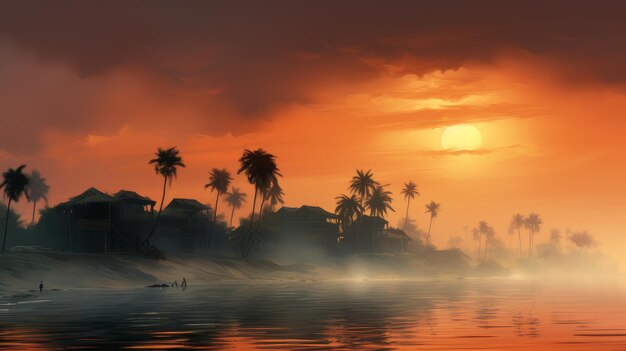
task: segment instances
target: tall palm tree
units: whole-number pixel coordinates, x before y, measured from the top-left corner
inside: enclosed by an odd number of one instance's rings
[[[543,223],[541,218],[538,214],[534,213],[530,213],[525,221],[525,226],[529,231],[529,248],[528,257],[531,257],[533,248],[534,241],[534,237],[535,233],[539,232],[542,223]]]
[[[282,176],[276,163],[276,157],[261,148],[253,151],[246,149],[239,160],[240,167],[237,173],[244,173],[248,179],[249,183],[255,185],[255,191],[248,235],[242,246],[242,258],[247,257],[252,246],[251,237],[252,239],[252,225],[253,227],[257,196],[259,193],[263,197],[264,192],[272,183],[277,177]],[[260,203],[262,208],[265,199]]]
[[[371,193],[369,198],[365,202],[366,207],[370,212],[370,216],[373,216],[383,218],[386,216],[388,209],[394,212],[396,211],[391,207],[392,198],[391,197],[392,193],[390,191],[386,191],[383,186],[377,186]],[[369,242],[370,254],[373,253],[373,249],[374,247],[372,233],[367,226],[367,221],[365,224],[369,234]]]
[[[158,213],[153,226],[150,232],[143,242],[142,246],[148,243],[155,230],[162,211],[166,192],[166,187],[168,183],[171,185],[172,180],[177,177],[177,168],[184,168],[185,166],[177,148],[173,147],[165,149],[159,147],[155,155],[157,157],[149,161],[149,164],[154,164],[154,169],[156,174],[162,176],[164,180],[161,200]]]
[[[477,227],[473,227],[475,228],[472,228],[473,239],[476,240],[478,240],[478,247],[476,259],[478,260],[480,259],[480,255],[482,242],[482,235],[479,228]]]
[[[521,234],[521,230],[525,225],[525,217],[521,214],[517,213],[511,218],[510,225],[510,229],[512,230],[516,230],[518,234],[520,257],[522,256],[522,247]]]
[[[365,202],[374,190],[379,183],[373,179],[373,173],[369,169],[366,173],[362,170],[356,170],[357,175],[353,177],[350,183],[349,190],[354,194],[359,196],[362,207],[365,207]]]
[[[433,201],[425,205],[427,209],[425,212],[430,214],[430,219],[428,232],[426,242],[426,246],[428,246],[431,230],[433,219],[437,217],[440,210],[440,204]]]
[[[48,201],[47,196],[49,192],[49,187],[46,182],[45,178],[41,177],[41,174],[37,170],[33,170],[28,176],[29,182],[27,189],[30,199],[33,204],[32,216],[31,223],[34,223],[36,207],[38,201],[44,200],[47,205]]]
[[[240,209],[243,204],[246,200],[247,194],[243,193],[236,187],[232,187],[231,192],[227,192],[225,197],[225,201],[230,205],[232,209],[230,218],[229,227],[232,227],[232,223],[235,209]]]
[[[22,165],[15,169],[10,169],[3,173],[3,181],[0,185],[0,189],[4,189],[4,195],[8,200],[7,210],[2,248],[2,252],[5,251],[8,229],[9,218],[12,202],[18,202],[23,195],[28,199],[30,198],[27,189],[29,182],[29,178],[22,172],[26,165]]]
[[[371,193],[369,198],[365,202],[365,206],[370,212],[370,216],[376,216],[382,218],[386,216],[388,209],[394,212],[396,211],[391,207],[392,198],[391,197],[392,193],[384,189],[384,186],[377,186]]]
[[[415,198],[415,196],[419,196],[420,194],[417,190],[417,186],[414,182],[410,181],[407,183],[405,183],[404,187],[401,191],[401,193],[407,201],[407,206],[405,219],[404,230],[406,230],[406,227],[408,223],[409,218],[409,214],[410,200]]]
[[[360,205],[360,200],[357,196],[353,194],[350,196],[343,194],[335,198],[337,200],[336,205],[335,212],[338,216],[341,222],[344,229],[349,225],[352,227],[353,244],[356,252],[358,248],[357,238],[355,230],[354,225],[355,220],[363,214],[364,210],[363,206]]]
[[[205,189],[209,188],[213,191],[216,191],[216,199],[212,224],[211,228],[210,228],[207,240],[207,246],[211,246],[212,233],[215,226],[217,217],[219,200],[220,195],[227,192],[229,186],[232,181],[231,173],[228,170],[224,169],[213,168],[210,172],[209,177],[209,182],[203,186]]]
[[[276,205],[285,203],[284,198],[284,192],[278,181],[275,179],[272,183],[272,185],[268,188],[266,192],[266,196],[270,202],[270,210],[273,212],[275,209]]]
[[[485,254],[482,259],[486,258],[487,250],[487,243],[488,245],[487,238],[489,234],[490,228],[490,227],[486,221],[480,221],[477,230],[479,237],[479,245],[482,240],[482,237],[485,236],[485,241],[484,250]],[[477,259],[480,260],[480,245],[479,248],[478,255]]]

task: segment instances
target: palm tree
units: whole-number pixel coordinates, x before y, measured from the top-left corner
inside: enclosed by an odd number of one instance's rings
[[[207,246],[210,246],[212,237],[213,228],[215,227],[217,218],[219,198],[221,194],[226,193],[231,182],[232,178],[230,172],[224,169],[213,168],[210,173],[209,178],[209,182],[203,186],[205,189],[209,188],[217,193],[212,224],[211,228],[210,228],[207,240]]]
[[[521,214],[517,213],[511,218],[510,225],[510,229],[512,230],[516,230],[518,234],[520,257],[522,256],[522,249],[521,232],[521,228],[525,226],[525,217]]]
[[[404,187],[401,191],[401,193],[407,201],[407,206],[405,220],[404,230],[406,230],[406,228],[409,218],[409,211],[410,201],[412,198],[413,200],[416,195],[419,196],[420,194],[417,190],[417,186],[414,182],[410,181],[407,183],[405,183]]]
[[[232,227],[232,223],[235,209],[239,209],[246,200],[247,194],[240,192],[239,188],[232,187],[231,192],[226,193],[225,201],[230,205],[232,209],[230,218],[229,227]]]
[[[396,211],[391,207],[392,198],[391,197],[392,193],[384,189],[384,185],[375,187],[370,196],[365,202],[366,207],[370,212],[370,216],[373,216],[383,218],[386,216],[388,209],[394,212]],[[365,224],[369,234],[369,238],[370,254],[373,253],[373,242],[372,233],[367,226],[367,221]]]
[[[143,242],[142,246],[147,243],[149,244],[149,240],[155,230],[162,211],[166,192],[166,187],[168,183],[171,185],[172,180],[177,177],[177,171],[178,167],[184,168],[185,166],[180,155],[176,147],[165,149],[159,147],[155,155],[157,157],[149,161],[149,164],[154,164],[155,173],[162,176],[164,180],[161,200],[159,210],[153,226],[150,232]]]
[[[260,148],[253,151],[246,149],[239,160],[240,167],[237,173],[239,174],[243,172],[246,176],[250,184],[255,185],[255,191],[248,235],[242,246],[242,258],[247,257],[252,246],[250,241],[256,206],[256,200],[259,193],[263,196],[264,191],[276,180],[278,176],[282,176],[276,164],[276,157]],[[260,203],[262,208],[265,199]]]
[[[29,176],[29,183],[27,189],[30,199],[33,204],[32,216],[31,223],[34,223],[34,220],[37,202],[43,199],[47,205],[48,201],[47,195],[49,191],[49,187],[46,182],[45,178],[41,177],[41,174],[37,170],[33,170]]]
[[[473,239],[476,240],[478,240],[478,246],[477,255],[476,259],[479,260],[480,256],[482,241],[482,236],[479,228],[475,227],[473,228],[472,229]]]
[[[349,225],[352,227],[353,244],[356,252],[358,248],[357,238],[355,230],[354,225],[355,220],[363,214],[364,210],[363,206],[360,205],[360,200],[357,196],[353,194],[350,196],[343,194],[335,198],[337,200],[336,205],[335,212],[338,216],[341,222],[344,229]]]
[[[440,203],[435,203],[432,199],[430,203],[425,205],[427,209],[424,213],[430,213],[430,220],[428,232],[426,242],[426,246],[428,246],[431,230],[433,219],[437,217],[440,210]]]
[[[265,196],[269,199],[270,203],[270,209],[273,213],[277,204],[285,204],[284,197],[284,192],[282,188],[279,184],[276,178],[272,183],[272,184],[267,190]]]
[[[374,190],[379,183],[373,179],[373,173],[369,169],[366,173],[362,170],[356,170],[357,175],[353,177],[350,183],[349,190],[354,194],[359,196],[362,207],[365,207],[364,203]]]
[[[484,248],[485,254],[483,258],[486,258],[487,248],[487,237],[489,233],[490,229],[490,227],[486,221],[480,221],[477,230],[479,237],[479,248],[477,260],[480,260],[480,244],[482,241],[483,234],[485,237],[485,243]]]
[[[371,193],[370,197],[365,201],[365,206],[370,212],[370,216],[376,216],[382,218],[386,216],[388,209],[394,212],[396,211],[391,207],[392,198],[391,197],[392,193],[390,191],[386,191],[383,186],[377,186]]]
[[[15,169],[10,169],[3,173],[3,181],[0,185],[0,189],[4,189],[4,195],[8,200],[7,210],[2,248],[3,253],[5,250],[8,232],[9,214],[10,216],[11,205],[13,201],[18,202],[23,194],[28,199],[30,198],[27,189],[29,182],[29,178],[22,172],[26,165],[22,165]]]
[[[543,223],[539,215],[535,213],[530,213],[525,221],[525,226],[529,231],[529,248],[528,257],[532,257],[532,252],[534,241],[534,234],[540,231],[541,224]]]

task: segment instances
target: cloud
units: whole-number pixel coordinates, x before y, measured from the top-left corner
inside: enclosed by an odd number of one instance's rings
[[[277,110],[296,104],[323,104],[330,94],[350,94],[361,85],[370,86],[382,79],[400,79],[408,75],[422,77],[430,72],[450,70],[469,65],[491,65],[503,55],[533,55],[569,84],[599,81],[605,84],[623,84],[626,74],[623,68],[626,52],[620,49],[626,32],[626,6],[620,2],[608,2],[591,6],[587,3],[548,1],[540,4],[493,1],[368,1],[256,2],[234,1],[108,1],[74,1],[45,2],[27,1],[3,2],[0,17],[0,113],[10,119],[10,131],[0,132],[0,147],[19,154],[39,150],[41,130],[60,128],[85,135],[107,135],[128,123],[143,128],[170,129],[174,132],[198,132],[211,135],[248,132],[277,115]],[[407,112],[446,108],[448,118],[472,112],[468,104],[483,103],[484,96],[468,94],[462,97],[449,96],[425,100],[411,96],[392,96]],[[419,120],[446,125],[440,114],[425,119],[421,113]],[[416,92],[428,90],[428,86],[413,86]],[[476,115],[475,119],[490,119]]]

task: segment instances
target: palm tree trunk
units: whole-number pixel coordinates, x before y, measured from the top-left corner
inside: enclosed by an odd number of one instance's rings
[[[407,206],[405,220],[404,228],[403,228],[406,232],[406,226],[407,228],[409,218],[408,218],[410,203],[410,197],[408,197],[407,200]]]
[[[479,244],[477,254],[477,261],[481,260],[480,259],[480,255],[482,243],[482,234],[479,234]]]
[[[241,251],[242,249],[241,257],[242,259],[247,257],[247,247],[249,240],[250,239],[253,226],[254,216],[256,208],[256,202],[258,190],[258,186],[256,184],[255,186],[255,190],[253,202],[253,206],[248,232],[242,242],[242,246]]]
[[[211,246],[212,236],[213,231],[216,224],[217,213],[219,197],[220,197],[220,192],[218,189],[217,193],[214,211],[214,214],[212,224],[209,231],[207,241],[207,247],[209,247]]]
[[[258,240],[258,238],[261,225],[262,222],[263,206],[266,200],[266,196],[264,194],[260,205],[259,216],[257,227],[257,232],[256,234],[252,233],[251,239],[247,247],[246,253],[246,257],[248,257],[252,249]]]
[[[4,237],[3,240],[2,251],[4,254],[5,250],[7,237],[8,231],[8,227],[10,211],[12,200],[11,196],[10,198],[9,196],[9,201],[7,207],[7,211],[5,223]]]
[[[232,228],[232,224],[234,213],[235,207],[233,204],[232,208],[229,224],[229,228]]]
[[[141,247],[142,247],[147,244],[149,245],[149,240],[154,233],[156,229],[163,207],[164,200],[165,198],[167,181],[168,177],[164,177],[164,181],[163,185],[162,196],[161,201],[159,206],[159,210],[153,226],[147,237],[144,240],[141,245]]]
[[[351,219],[351,227],[353,236],[354,250],[354,251],[358,253],[358,243],[355,229],[354,220],[355,219]]]
[[[33,201],[33,205],[32,216],[31,224],[34,224],[35,213],[36,209],[36,201]]]
[[[429,242],[430,235],[433,218],[433,215],[431,214],[429,225],[429,226],[426,242],[426,247],[428,246]]]
[[[521,232],[519,227],[518,230],[518,234],[519,244],[520,258],[521,258],[523,254],[522,249]]]
[[[531,230],[529,234],[529,244],[528,253],[528,257],[529,259],[532,255],[532,250],[533,240],[534,232]]]

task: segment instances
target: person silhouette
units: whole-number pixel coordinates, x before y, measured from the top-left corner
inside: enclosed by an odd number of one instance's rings
[[[44,282],[40,281],[39,288],[40,293],[42,293],[43,287],[43,283]]]
[[[175,279],[173,286],[174,284],[174,287],[178,287],[177,279],[176,281]]]
[[[187,287],[187,282],[184,276],[181,283],[181,287],[184,289],[188,288]]]

